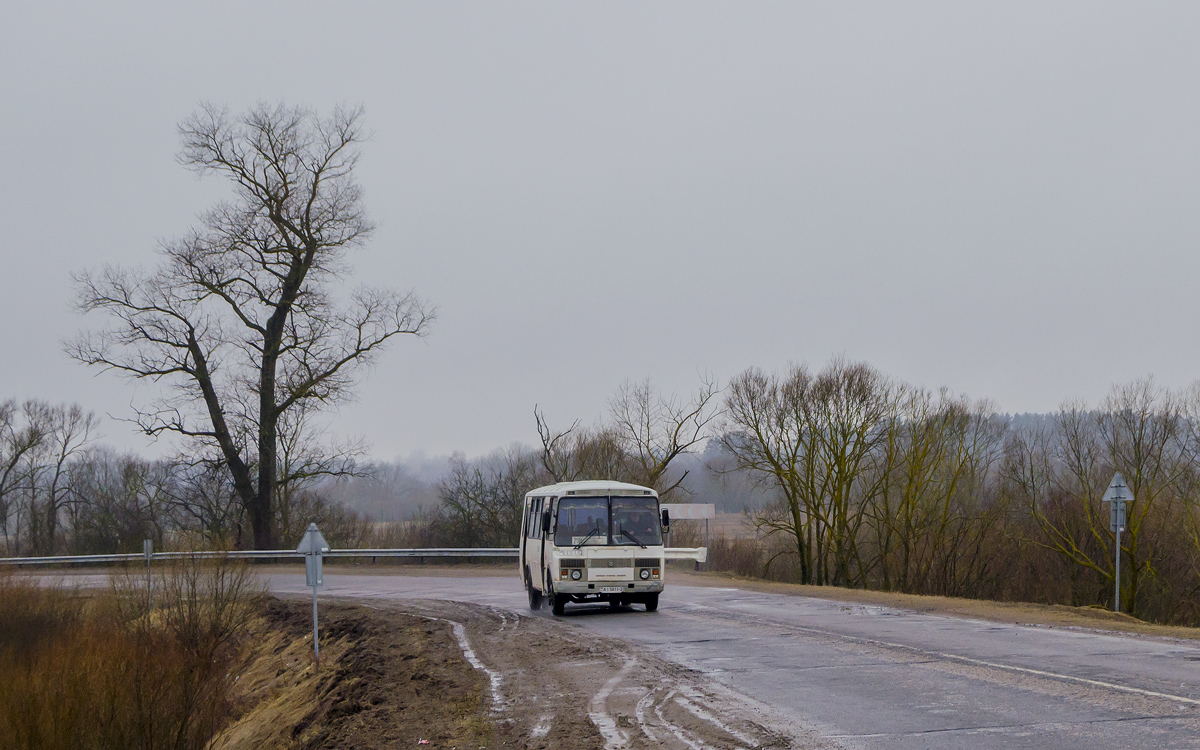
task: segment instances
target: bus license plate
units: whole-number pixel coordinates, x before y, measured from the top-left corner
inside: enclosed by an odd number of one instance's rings
[[[615,593],[621,593],[623,587],[617,586],[601,586],[599,589],[600,593],[606,593],[610,594]]]

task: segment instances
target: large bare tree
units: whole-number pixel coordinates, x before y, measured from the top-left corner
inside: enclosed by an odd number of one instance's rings
[[[159,266],[148,273],[111,267],[77,276],[82,310],[108,313],[109,327],[83,333],[68,344],[69,354],[80,361],[167,386],[161,398],[136,410],[136,423],[150,436],[173,433],[208,442],[218,448],[246,510],[257,549],[273,547],[273,504],[279,480],[279,426],[283,416],[305,402],[327,406],[347,397],[362,370],[390,339],[402,334],[423,335],[434,316],[431,308],[413,294],[363,286],[340,295],[348,272],[347,251],[362,245],[372,231],[354,175],[362,137],[362,110],[337,108],[325,118],[306,108],[260,105],[238,116],[207,105],[180,125],[182,164],[198,173],[222,175],[232,185],[235,195],[202,215],[199,225],[180,239],[161,244]]]
[[[609,401],[610,421],[595,428],[582,428],[577,420],[566,431],[553,431],[537,406],[534,411],[542,448],[541,465],[555,481],[575,481],[585,479],[614,479],[653,487],[663,498],[682,487],[687,470],[677,477],[667,477],[671,465],[679,456],[693,452],[696,446],[708,438],[709,426],[719,413],[716,382],[705,377],[692,399],[685,400],[674,395],[667,397],[656,390],[648,379],[639,383],[625,382]]]

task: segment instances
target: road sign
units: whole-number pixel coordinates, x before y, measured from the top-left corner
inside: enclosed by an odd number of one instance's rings
[[[317,592],[318,587],[323,585],[323,554],[330,552],[331,548],[315,523],[310,523],[300,543],[296,549],[297,553],[305,555],[306,569],[306,584],[312,588],[313,594],[313,639],[315,664],[319,667],[319,654]]]
[[[1120,612],[1120,598],[1121,592],[1120,581],[1121,535],[1126,529],[1127,504],[1134,501],[1134,495],[1120,472],[1116,472],[1102,499],[1102,503],[1106,502],[1110,503],[1110,530],[1115,534],[1114,567],[1115,592],[1114,599],[1114,610]]]
[[[1120,472],[1116,472],[1101,501],[1103,502],[1114,502],[1118,503],[1133,502],[1134,498],[1132,491],[1127,485],[1124,478]]]
[[[323,557],[319,555],[305,555],[306,570],[306,585],[315,588],[319,586],[323,586]]]
[[[1115,532],[1121,531],[1122,532],[1126,530],[1126,504],[1113,502],[1110,506],[1110,531]]]
[[[317,555],[328,553],[331,548],[315,523],[310,523],[301,542],[296,549],[296,553],[307,555]]]
[[[708,519],[712,519],[716,517],[715,510],[715,504],[687,503],[675,504],[663,503],[660,508],[668,510],[671,520]]]
[[[1101,501],[1110,503],[1110,531],[1118,533],[1126,530],[1126,504],[1134,501],[1133,493],[1125,481],[1121,473],[1116,472]]]

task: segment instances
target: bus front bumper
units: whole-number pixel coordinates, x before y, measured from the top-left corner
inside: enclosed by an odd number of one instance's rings
[[[651,593],[657,593],[664,591],[664,584],[663,580],[639,581],[624,581],[596,582],[565,580],[554,581],[554,592],[562,594],[589,595],[621,595]]]

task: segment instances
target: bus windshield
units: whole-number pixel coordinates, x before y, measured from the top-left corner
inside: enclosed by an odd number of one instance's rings
[[[556,546],[595,545],[604,545],[608,543],[608,524],[609,518],[608,497],[577,497],[561,499],[559,503],[554,542]]]
[[[657,501],[651,497],[612,497],[611,502],[612,528],[613,544],[662,545],[660,521],[658,517]]]
[[[639,497],[567,497],[559,501],[554,541],[555,546],[632,545],[662,545],[662,539],[656,498],[643,496]]]

